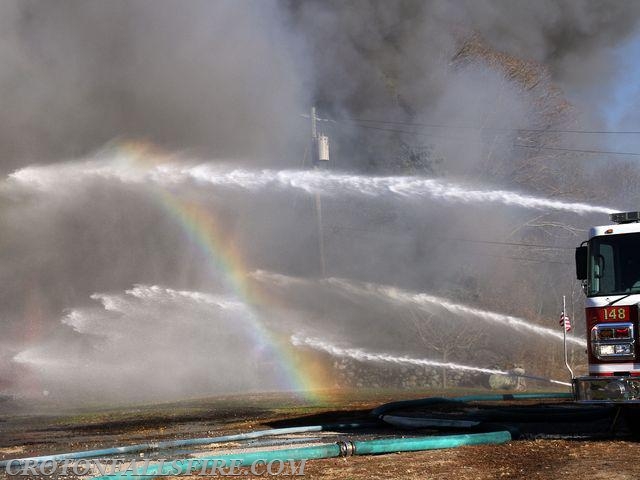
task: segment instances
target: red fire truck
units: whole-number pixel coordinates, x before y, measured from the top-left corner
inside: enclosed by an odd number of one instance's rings
[[[578,402],[599,402],[640,403],[640,353],[638,347],[638,315],[640,300],[640,211],[610,214],[613,224],[591,228],[587,240],[578,247],[575,254],[577,279],[582,280],[586,298],[587,350],[589,372],[588,376],[573,378],[574,391]]]

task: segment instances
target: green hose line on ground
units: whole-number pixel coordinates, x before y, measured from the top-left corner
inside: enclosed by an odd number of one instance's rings
[[[452,398],[438,397],[433,397],[409,400],[391,402],[380,406],[371,411],[370,415],[377,417],[392,411],[408,407],[420,407],[448,403],[457,403],[474,402],[495,401],[528,400],[555,399],[574,399],[573,393],[565,392],[548,393],[530,393],[508,394],[494,394],[472,395]]]
[[[275,460],[288,461],[296,461],[339,457],[341,453],[341,448],[337,443],[289,449],[273,450],[222,455],[215,457],[206,457],[178,460],[162,465],[151,465],[136,469],[136,471],[130,471],[97,477],[93,480],[123,480],[142,479],[149,480],[162,476],[172,476],[181,475],[192,472],[211,471],[214,467],[227,468],[234,466],[249,466],[258,461],[268,463]]]
[[[511,434],[507,431],[499,431],[495,432],[427,437],[420,437],[389,439],[382,439],[363,441],[353,441],[354,455],[366,455],[397,452],[419,451],[426,450],[450,448],[472,445],[499,444],[508,442],[512,439]]]
[[[142,452],[148,450],[156,450],[237,441],[241,441],[279,435],[286,435],[300,433],[319,432],[334,429],[358,429],[377,426],[379,422],[338,423],[263,430],[215,437],[193,438],[155,442],[102,449],[80,451],[41,456],[4,460],[0,461],[0,470],[9,466],[23,465],[30,462],[37,464],[49,461],[61,461],[69,459],[77,460],[91,458],[99,458],[118,454]]]
[[[511,440],[511,434],[506,431],[484,433],[427,437],[418,437],[339,442],[339,443],[280,450],[268,450],[262,451],[221,455],[217,457],[178,460],[164,465],[151,465],[130,471],[98,477],[94,480],[130,480],[142,478],[148,480],[162,476],[174,476],[188,473],[209,472],[215,467],[224,468],[243,466],[247,467],[258,461],[268,464],[273,461],[285,462],[329,458],[352,455],[366,455],[451,448],[469,445],[500,444]]]

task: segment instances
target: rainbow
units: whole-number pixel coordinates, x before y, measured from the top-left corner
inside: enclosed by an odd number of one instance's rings
[[[194,202],[186,200],[164,189],[157,189],[154,195],[162,209],[178,224],[193,244],[197,246],[204,257],[210,272],[218,277],[222,276],[226,285],[246,306],[249,314],[244,316],[253,337],[249,341],[258,348],[263,349],[279,363],[278,379],[282,389],[302,396],[309,400],[321,401],[327,388],[318,379],[327,378],[318,363],[302,355],[290,344],[288,336],[277,336],[266,327],[260,319],[261,306],[273,304],[273,300],[268,297],[256,285],[249,282],[249,272],[242,253],[233,237],[229,235],[221,223],[211,211]],[[128,142],[119,146],[125,158],[134,163],[147,165],[155,163],[167,157],[148,144],[135,142]]]

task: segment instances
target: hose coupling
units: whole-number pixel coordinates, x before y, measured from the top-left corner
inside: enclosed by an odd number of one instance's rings
[[[349,457],[354,455],[355,453],[355,446],[351,441],[347,440],[341,440],[335,443],[340,447],[340,456],[343,457]]]

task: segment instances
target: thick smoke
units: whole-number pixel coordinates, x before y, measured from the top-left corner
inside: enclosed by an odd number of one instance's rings
[[[572,1],[546,0],[536,2],[499,0],[421,1],[403,0],[392,2],[381,0],[363,0],[351,2],[313,1],[290,3],[298,30],[307,40],[313,53],[314,77],[319,99],[335,109],[344,109],[351,113],[379,113],[382,108],[400,115],[425,115],[438,101],[448,86],[452,74],[446,68],[461,50],[464,40],[476,33],[495,50],[548,66],[554,74],[554,80],[572,89],[580,85],[605,85],[615,67],[610,51],[636,29],[640,12],[640,6],[634,1],[607,1],[585,0]],[[477,85],[470,92],[481,93],[484,89]]]
[[[1,7],[0,91],[5,99],[0,118],[2,167],[5,172],[25,162],[42,162],[89,153],[115,137],[143,138],[166,147],[196,149],[211,155],[287,161],[282,157],[300,148],[299,114],[314,100],[328,112],[388,119],[431,118],[480,126],[495,99],[490,90],[504,89],[499,78],[505,72],[479,73],[472,67],[467,75],[452,73],[451,66],[468,38],[475,34],[495,50],[549,66],[556,80],[573,93],[604,85],[615,66],[610,51],[636,27],[640,6],[635,2],[585,1],[402,1],[360,0],[346,3],[341,1],[267,2],[136,0],[48,2],[44,0],[4,1]],[[503,126],[524,120],[526,105],[512,105],[511,98],[493,112]],[[465,106],[470,101],[477,105],[452,116],[441,110]],[[463,92],[467,97],[453,103],[445,98]]]
[[[24,162],[50,162],[56,159],[84,155],[116,137],[142,138],[170,148],[194,148],[217,156],[250,157],[265,160],[281,158],[297,140],[290,134],[298,121],[299,105],[304,104],[301,77],[301,64],[297,63],[295,41],[282,26],[283,16],[272,2],[194,1],[148,0],[130,1],[70,0],[61,2],[29,1],[4,1],[0,7],[0,63],[0,90],[4,99],[0,122],[2,169],[6,172]]]
[[[30,164],[45,164],[63,180],[53,192],[37,193],[11,190],[5,177],[0,194],[0,315],[4,335],[0,341],[0,394],[53,393],[56,398],[71,397],[83,388],[82,380],[65,377],[66,368],[102,373],[114,389],[132,387],[133,376],[146,394],[164,398],[242,389],[251,390],[278,388],[278,379],[241,362],[251,354],[254,341],[238,315],[206,307],[171,292],[205,292],[246,303],[229,285],[229,265],[209,259],[179,213],[167,207],[163,194],[196,205],[214,219],[226,242],[242,255],[248,270],[257,268],[310,278],[319,274],[316,204],[308,194],[285,190],[252,192],[187,182],[166,188],[147,182],[116,182],[104,175],[81,180],[73,166],[98,157],[124,171],[137,165],[187,159],[257,170],[301,167],[309,134],[308,120],[300,116],[314,103],[322,116],[339,122],[319,122],[331,139],[332,168],[366,173],[439,176],[434,183],[461,182],[565,201],[624,208],[625,193],[591,188],[590,172],[574,157],[536,149],[541,145],[567,145],[562,135],[512,131],[513,127],[540,129],[602,123],[598,108],[588,95],[608,87],[616,56],[608,54],[637,31],[640,7],[635,1],[344,1],[64,0],[10,0],[0,3],[0,171],[5,176]],[[572,288],[570,247],[582,240],[584,226],[603,219],[485,205],[441,205],[424,198],[336,197],[322,198],[323,236],[328,275],[406,288],[524,318],[538,318],[556,309],[563,290]],[[361,346],[420,356],[438,353],[412,329],[425,318],[374,300],[346,299],[329,290],[311,287],[270,291],[281,306],[252,313],[289,333],[299,328],[321,339],[324,324],[347,340],[366,329]],[[122,154],[116,145],[130,139],[142,139],[178,156],[151,150]],[[135,297],[135,284],[170,296],[155,303]],[[481,240],[549,245],[544,251],[471,241]],[[173,387],[158,384],[157,370],[185,379]],[[405,122],[413,125],[352,122],[353,118]],[[518,337],[515,350],[532,351],[531,343]],[[637,172],[631,167],[624,177],[632,191]],[[194,341],[183,345],[171,340],[183,333]],[[111,374],[131,365],[131,378]],[[487,362],[480,354],[456,361]],[[121,309],[110,309],[104,299],[118,300]],[[208,368],[225,372],[216,377],[203,376]],[[485,334],[467,321],[469,335]],[[145,371],[163,365],[145,379]],[[137,364],[133,349],[145,360]]]

